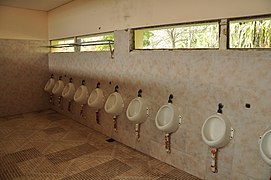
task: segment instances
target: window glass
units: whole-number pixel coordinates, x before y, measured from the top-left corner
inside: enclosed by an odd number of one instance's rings
[[[138,29],[134,31],[134,35],[135,49],[172,49],[183,48],[187,49],[200,48],[219,48],[219,26],[218,22],[211,22],[213,23],[189,24],[176,26],[172,26],[160,27],[154,28]]]
[[[73,45],[69,45],[74,43],[74,38],[69,38],[69,39],[53,40],[51,42],[51,52],[74,52],[74,47]]]
[[[114,48],[114,33],[107,33],[105,34],[93,35],[83,36],[77,37],[77,43],[81,44],[81,46],[79,46],[81,52],[82,51],[110,51],[110,48],[109,43],[111,46],[111,48]]]
[[[229,27],[230,31],[229,36],[229,47],[232,48],[271,48],[271,17],[267,18],[255,19],[251,19],[235,20],[229,21]]]

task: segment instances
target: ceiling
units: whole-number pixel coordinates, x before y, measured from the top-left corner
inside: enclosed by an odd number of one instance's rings
[[[29,9],[35,10],[48,11],[49,11],[63,5],[68,3],[72,1],[73,0],[0,0],[0,5],[13,7]]]

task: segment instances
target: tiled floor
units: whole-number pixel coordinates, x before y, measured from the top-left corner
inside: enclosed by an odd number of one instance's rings
[[[103,180],[108,179],[182,179],[193,180],[197,178],[187,173],[141,153],[117,142],[107,142],[107,137],[95,131],[61,115],[53,111],[49,110],[47,111],[32,113],[2,118],[0,118],[0,179],[95,179],[99,179]]]

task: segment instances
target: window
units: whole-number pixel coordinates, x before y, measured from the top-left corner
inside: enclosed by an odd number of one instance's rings
[[[212,48],[219,48],[219,22],[209,22],[211,23],[191,24],[179,25],[173,26],[159,27],[155,28],[137,29],[134,30],[134,35],[135,49],[176,49],[181,48],[179,49]]]
[[[238,20],[233,20],[229,21],[229,48],[271,48],[271,17],[267,17],[269,18],[246,19]]]
[[[110,51],[110,48],[114,49],[114,33],[108,33],[104,34],[94,35],[83,36],[77,37],[77,43],[81,44],[80,45],[79,48],[81,52],[86,51]]]
[[[74,43],[74,38],[66,38],[68,39],[52,40],[51,43],[51,52],[74,52],[74,50],[75,50],[73,45],[70,45]]]

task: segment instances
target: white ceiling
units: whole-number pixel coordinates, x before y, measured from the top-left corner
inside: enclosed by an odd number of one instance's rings
[[[35,10],[48,11],[49,11],[56,8],[60,6],[68,3],[72,1],[73,0],[0,0],[0,5],[13,7],[29,9]]]

